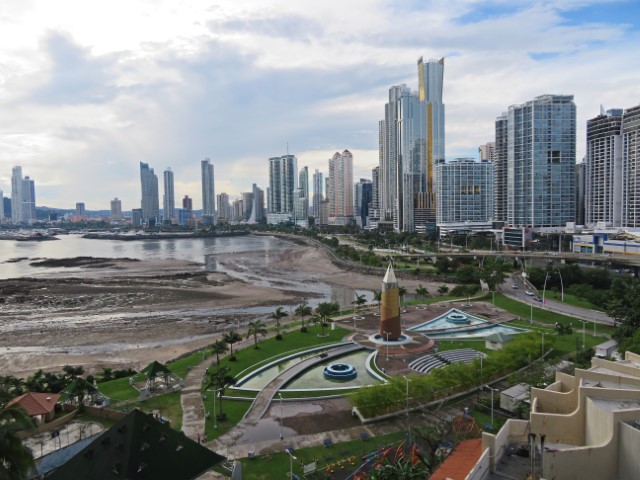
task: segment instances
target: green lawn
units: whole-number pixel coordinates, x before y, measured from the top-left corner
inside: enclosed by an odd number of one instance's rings
[[[132,400],[138,398],[139,394],[138,390],[137,390],[129,384],[129,377],[125,377],[106,382],[98,383],[97,386],[99,391],[114,401],[119,401]]]
[[[545,298],[550,298],[559,302],[563,302],[567,304],[582,308],[604,312],[601,306],[596,305],[585,299],[577,297],[571,294],[565,293],[564,296],[564,300],[562,300],[562,296],[560,292],[546,291]]]
[[[457,341],[452,340],[438,340],[438,347],[439,351],[443,351],[459,349],[470,348],[483,352],[491,354],[492,350],[486,348],[484,340]]]
[[[216,420],[217,428],[214,428],[214,394],[211,392],[206,395],[207,399],[203,401],[205,412],[210,413],[205,423],[205,431],[207,440],[211,440],[227,432],[239,422],[245,414],[251,405],[252,401],[234,400],[229,400],[225,399],[222,404],[223,412],[226,416],[224,421]],[[219,400],[216,400],[215,411],[216,416],[219,412],[220,406]],[[224,454],[222,451],[218,453]]]
[[[193,366],[197,365],[201,362],[206,358],[205,354],[209,352],[198,351],[191,354],[183,358],[174,361],[167,364],[167,367],[174,373],[183,379],[185,378],[188,372]]]
[[[120,409],[125,409],[130,410],[134,408],[138,408],[149,414],[154,410],[159,410],[162,416],[169,419],[171,427],[177,431],[181,431],[182,417],[182,410],[180,400],[181,392],[178,391],[149,398],[141,402],[131,403]]]
[[[342,443],[330,447],[318,446],[295,450],[293,455],[297,458],[293,462],[293,473],[302,476],[302,463],[307,464],[316,460],[318,468],[324,470],[329,465],[333,465],[334,471],[338,472],[355,470],[360,465],[360,458],[364,455],[375,451],[382,447],[396,445],[405,438],[404,432],[399,432],[369,439],[365,441],[359,439]],[[287,478],[289,472],[291,459],[285,451],[257,456],[253,459],[242,459],[243,480],[270,480],[276,478]],[[340,468],[341,463],[345,468]]]

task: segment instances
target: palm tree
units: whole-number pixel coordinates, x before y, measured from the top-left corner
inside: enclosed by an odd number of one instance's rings
[[[301,318],[301,332],[305,332],[307,331],[306,327],[304,323],[304,317],[312,314],[312,308],[307,304],[306,300],[296,308],[295,313],[295,314],[300,316]]]
[[[415,291],[416,295],[420,296],[422,298],[427,297],[429,294],[427,288],[423,287],[422,284],[419,284]]]
[[[443,284],[439,287],[438,288],[438,294],[442,296],[446,295],[449,291],[449,290],[448,286]]]
[[[280,319],[284,317],[288,316],[288,313],[283,310],[283,307],[278,307],[274,312],[270,314],[268,318],[273,319],[275,320],[277,333],[276,338],[278,340],[282,340],[282,337],[280,333]]]
[[[324,335],[324,329],[329,317],[334,313],[338,312],[340,308],[338,303],[334,302],[321,302],[316,309],[316,314],[320,317],[320,321],[322,332],[323,337]]]
[[[233,330],[232,330],[225,334],[224,333],[223,339],[225,343],[229,345],[230,349],[230,355],[229,360],[234,361],[235,357],[233,353],[233,344],[238,342],[242,340],[242,336]]]
[[[403,304],[405,300],[404,298],[407,293],[407,289],[404,287],[400,286],[399,289],[399,296],[401,297],[402,301]]]
[[[34,461],[31,451],[22,443],[21,438],[17,436],[17,432],[34,428],[32,421],[20,407],[13,406],[3,409],[0,413],[0,478],[11,480],[21,480],[29,478],[29,473],[34,466]]]
[[[382,293],[381,291],[374,291],[373,294],[374,301],[376,301],[377,302],[378,310],[380,310],[381,301]]]
[[[247,338],[253,336],[254,339],[255,349],[259,348],[257,339],[258,335],[265,336],[267,331],[263,322],[259,319],[256,320],[248,324]]]
[[[225,390],[229,385],[233,385],[236,383],[236,379],[229,374],[230,368],[227,364],[223,367],[218,369],[217,371],[210,375],[210,384],[215,388],[215,395],[219,395],[219,409],[218,420],[224,420],[225,416],[222,406],[223,397]]]
[[[364,294],[360,295],[356,293],[356,295],[355,293],[356,299],[352,302],[350,302],[356,306],[356,312],[358,312],[362,306],[362,305],[366,304],[366,297]]]
[[[219,355],[221,354],[225,354],[227,352],[228,348],[227,342],[223,339],[220,339],[215,342],[210,346],[212,354],[216,354],[216,363],[219,367],[220,361]]]

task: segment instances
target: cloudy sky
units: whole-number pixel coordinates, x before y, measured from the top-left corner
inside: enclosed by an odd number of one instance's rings
[[[210,156],[216,168],[216,191],[234,195],[250,189],[252,183],[267,187],[267,158],[289,152],[298,155],[298,164],[326,172],[330,154],[347,148],[354,153],[354,178],[367,177],[377,162],[377,121],[382,119],[389,86],[405,83],[417,89],[417,59],[445,57],[446,157],[477,156],[478,145],[493,140],[494,119],[509,106],[546,93],[573,94],[578,108],[578,157],[584,155],[585,121],[598,114],[600,106],[626,108],[640,104],[640,7],[637,0],[491,0],[322,0],[147,0],[3,0],[0,4],[0,189],[9,197],[11,166],[22,165],[24,174],[36,180],[37,204],[70,209],[83,200],[89,209],[109,209],[109,200],[116,196],[123,200],[123,210],[140,206],[139,161],[148,162],[161,177],[167,166],[175,172],[177,200],[188,194],[201,207],[199,160]]]

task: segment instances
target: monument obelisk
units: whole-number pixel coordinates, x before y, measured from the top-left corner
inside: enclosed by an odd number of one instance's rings
[[[399,288],[398,283],[393,270],[392,263],[390,262],[382,283],[380,314],[380,334],[381,338],[390,340],[398,340],[401,335],[400,302]]]

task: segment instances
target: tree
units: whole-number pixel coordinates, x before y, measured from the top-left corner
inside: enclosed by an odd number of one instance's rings
[[[334,302],[321,302],[316,309],[316,312],[319,317],[322,331],[322,335],[324,336],[324,329],[329,317],[333,314],[339,311],[340,308],[338,303]]]
[[[225,334],[224,333],[223,339],[225,343],[229,345],[230,349],[230,355],[229,360],[235,360],[235,357],[233,353],[233,344],[238,342],[242,340],[242,336],[233,330],[232,330]]]
[[[73,380],[83,375],[85,372],[84,368],[82,366],[76,367],[74,367],[70,365],[66,365],[62,368],[65,373],[68,380]]]
[[[373,298],[377,303],[378,309],[380,308],[381,302],[382,292],[380,291],[374,291],[373,294]]]
[[[35,465],[31,451],[22,443],[21,439],[17,436],[17,432],[34,428],[32,421],[20,407],[14,406],[0,410],[0,478],[11,480],[21,480],[30,478],[29,473]]]
[[[424,298],[428,296],[429,294],[428,289],[422,286],[422,284],[419,284],[418,288],[416,288],[415,292],[419,297]]]
[[[407,289],[405,287],[401,286],[399,288],[399,296],[401,297],[402,301],[403,304],[405,300],[405,298],[404,298],[407,293]]]
[[[224,420],[226,416],[223,412],[223,398],[225,390],[227,387],[236,383],[236,379],[230,375],[230,367],[226,365],[220,368],[210,375],[210,384],[215,388],[215,395],[219,395],[219,402],[218,400],[219,409],[218,420]]]
[[[356,312],[360,310],[361,307],[365,304],[366,304],[366,297],[364,294],[360,295],[356,293],[355,296],[356,296],[355,300],[351,303],[355,305],[356,307]]]
[[[256,320],[248,324],[247,338],[253,336],[255,349],[259,348],[257,339],[258,335],[265,336],[267,331],[263,322],[259,319]]]
[[[449,289],[447,285],[444,284],[438,287],[438,293],[441,297],[442,296],[446,295],[449,291]]]
[[[295,314],[300,316],[301,320],[301,332],[305,332],[307,331],[306,327],[304,323],[304,317],[309,316],[311,315],[313,311],[311,307],[307,304],[306,300],[298,306],[295,311]]]
[[[275,338],[278,340],[282,340],[282,336],[280,333],[280,320],[285,317],[289,314],[283,310],[283,307],[278,307],[275,311],[270,314],[268,318],[276,320],[275,321],[277,334]]]
[[[223,339],[220,340],[218,340],[212,344],[210,348],[211,348],[212,354],[216,354],[216,363],[219,367],[220,361],[219,355],[224,354],[227,352],[228,348],[227,342]]]
[[[625,284],[623,288],[615,281],[611,291],[611,299],[606,308],[607,314],[614,319],[614,323],[618,324],[617,328],[613,335],[616,340],[621,344],[628,338],[633,336],[636,331],[640,326],[640,281],[634,278],[630,278]]]

